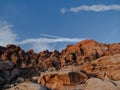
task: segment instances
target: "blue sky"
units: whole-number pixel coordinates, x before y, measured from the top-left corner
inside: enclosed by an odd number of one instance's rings
[[[86,38],[89,39],[97,40],[99,42],[107,43],[111,43],[120,42],[120,0],[0,0],[0,32],[1,30],[0,39],[0,45],[5,45],[9,43],[14,43],[20,45],[22,48],[27,49],[33,48],[36,51],[40,51],[46,49],[52,50],[55,49],[59,49],[57,50],[64,48],[68,44],[75,43]],[[20,44],[24,41],[28,40],[26,44]],[[44,42],[40,42],[42,38]],[[53,36],[58,36],[56,37],[51,37]],[[47,42],[50,41],[51,39],[51,42]],[[55,40],[58,39],[57,41]]]

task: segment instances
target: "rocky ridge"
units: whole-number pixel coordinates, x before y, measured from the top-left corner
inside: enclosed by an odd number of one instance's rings
[[[32,49],[27,51],[22,50],[19,46],[13,45],[8,45],[5,47],[0,46],[0,89],[6,89],[15,90],[15,88],[21,89],[21,84],[25,83],[29,88],[28,83],[32,84],[30,83],[37,83],[32,85],[35,86],[41,85],[35,90],[47,90],[45,89],[55,90],[65,90],[67,89],[72,90],[120,90],[119,84],[120,80],[120,43],[108,44],[99,43],[93,40],[85,40],[73,45],[68,45],[65,49],[60,52],[56,50],[52,52],[48,51],[48,50],[40,52],[41,53],[35,53]],[[44,89],[41,89],[41,87],[44,87]],[[108,88],[106,89],[106,85]],[[25,90],[29,90],[31,89],[27,89]]]

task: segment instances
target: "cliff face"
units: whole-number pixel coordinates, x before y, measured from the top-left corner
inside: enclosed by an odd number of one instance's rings
[[[18,77],[21,77],[25,79],[24,81],[27,80],[31,80],[35,76],[40,76],[38,80],[37,78],[36,81],[42,85],[44,85],[50,89],[54,89],[59,90],[57,89],[63,90],[66,88],[64,87],[76,89],[76,87],[80,88],[83,86],[79,86],[87,82],[89,79],[94,78],[98,78],[104,80],[108,80],[119,81],[120,79],[120,43],[110,44],[105,44],[99,43],[93,40],[85,40],[83,41],[78,43],[74,45],[68,45],[65,49],[60,52],[56,50],[52,52],[50,52],[47,50],[39,53],[35,53],[32,49],[26,52],[19,47],[20,46],[12,45],[8,45],[5,47],[0,47],[0,85],[2,89],[2,86],[9,83],[13,83],[13,81],[16,81]]]

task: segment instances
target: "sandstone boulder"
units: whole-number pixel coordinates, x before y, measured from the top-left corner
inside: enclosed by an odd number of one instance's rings
[[[112,56],[105,56],[95,60],[90,63],[84,63],[81,69],[83,71],[85,71],[89,76],[89,74],[94,75],[96,75],[98,78],[105,79],[105,77],[107,77],[112,80],[120,80],[120,54],[116,54]]]
[[[84,83],[85,83],[85,82],[88,78],[85,74],[79,71],[78,72],[79,68],[75,67],[67,67],[65,70],[65,68],[59,71],[53,72],[48,72],[41,74],[40,79],[39,77],[38,83],[43,84],[41,85],[45,85],[50,89],[55,90],[53,89],[57,90],[61,89],[59,90],[66,90],[62,88],[69,86],[72,87],[72,86],[77,85]]]

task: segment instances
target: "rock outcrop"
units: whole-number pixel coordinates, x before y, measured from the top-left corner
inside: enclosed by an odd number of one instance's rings
[[[90,82],[96,81],[94,82],[98,83],[98,87],[102,85],[104,87],[106,86],[104,85],[109,85],[117,90],[115,85],[119,85],[118,84],[120,80],[120,43],[108,44],[99,43],[93,40],[85,40],[73,45],[68,45],[65,49],[60,52],[56,50],[52,52],[48,51],[48,50],[40,52],[41,53],[35,53],[33,49],[26,51],[22,50],[19,46],[13,45],[8,45],[5,47],[0,46],[0,89],[4,88],[6,85],[17,84],[19,80],[23,81],[19,83],[22,83],[28,81],[36,83],[39,82],[40,85],[44,85],[50,89],[62,90],[66,90],[66,88],[70,90],[78,89],[87,90],[89,90],[87,88],[92,85],[94,84]],[[99,82],[104,83],[100,85],[99,86]],[[110,83],[112,82],[110,81],[114,82],[116,83]],[[108,80],[108,82],[105,81]],[[91,79],[94,78],[96,79]],[[97,86],[92,86],[95,87]]]
[[[116,80],[114,81],[120,80],[120,69],[119,71],[120,67],[120,54],[114,54],[116,55],[109,56],[105,56],[95,60],[90,63],[84,63],[81,70],[85,72],[90,76],[91,75],[93,75],[97,77],[103,79],[107,79],[105,78],[109,79],[108,78],[112,80]]]
[[[85,40],[83,41],[78,43],[74,45],[71,45],[67,46],[67,48],[66,49],[61,52],[63,53],[61,53],[63,58],[61,58],[61,64],[64,65],[71,64],[72,62],[72,65],[74,61],[75,62],[80,65],[81,64],[85,63],[87,61],[91,62],[92,61],[104,56],[112,55],[116,54],[120,54],[120,46],[119,42],[118,44],[105,44],[99,43],[93,40]]]

